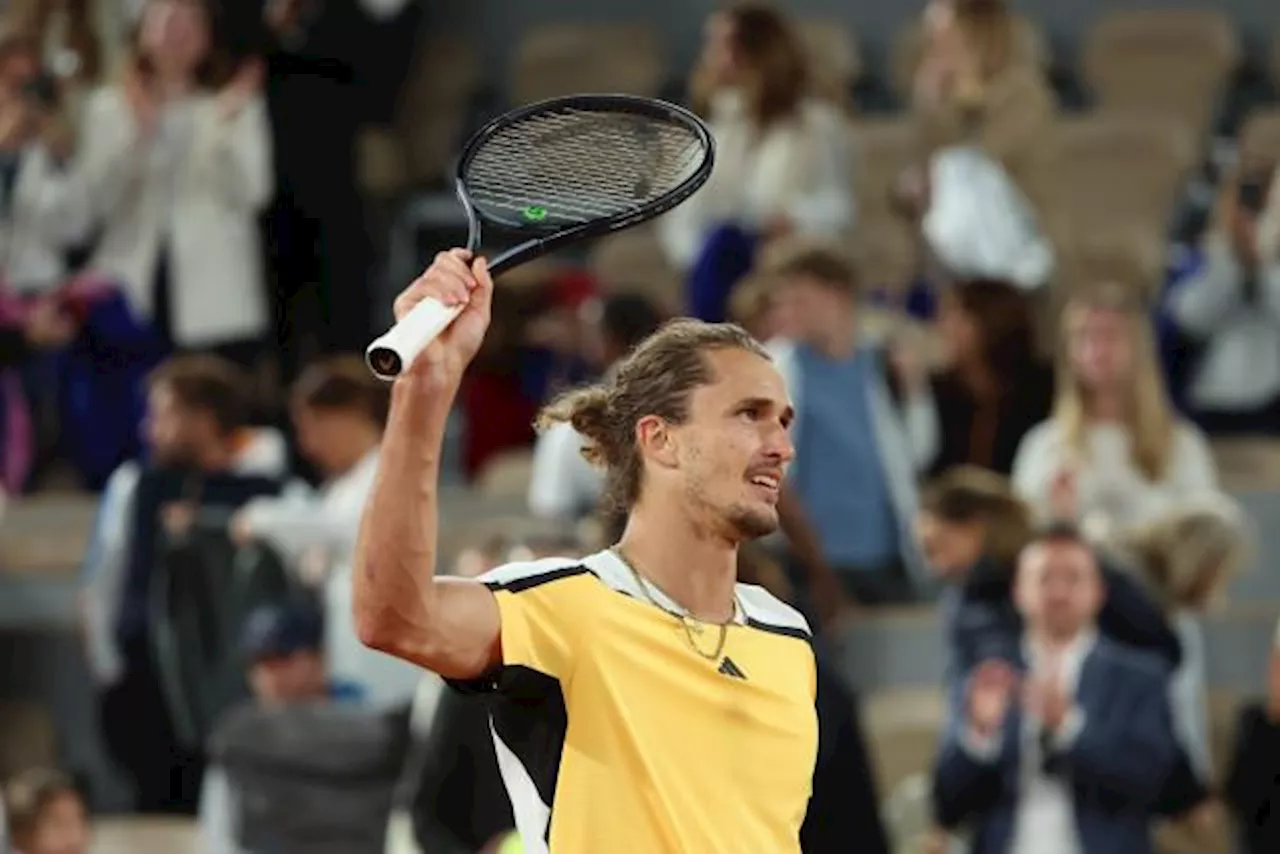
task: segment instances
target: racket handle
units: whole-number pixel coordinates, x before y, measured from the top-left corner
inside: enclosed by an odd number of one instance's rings
[[[410,367],[418,355],[447,328],[461,312],[466,305],[447,307],[437,299],[429,298],[419,303],[402,319],[383,335],[370,344],[366,351],[366,361],[373,374],[382,380],[391,381]]]

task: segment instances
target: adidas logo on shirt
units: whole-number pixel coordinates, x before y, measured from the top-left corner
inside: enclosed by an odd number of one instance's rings
[[[746,675],[729,657],[725,657],[718,669],[718,672],[729,677],[746,680]]]

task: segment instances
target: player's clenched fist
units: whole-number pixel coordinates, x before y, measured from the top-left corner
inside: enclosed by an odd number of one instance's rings
[[[463,306],[462,311],[449,327],[427,347],[403,376],[429,380],[433,386],[455,385],[460,379],[463,371],[478,351],[489,324],[493,287],[486,260],[472,255],[468,250],[455,248],[438,254],[429,268],[403,291],[395,300],[394,312],[397,323],[424,299],[436,299],[448,307]]]

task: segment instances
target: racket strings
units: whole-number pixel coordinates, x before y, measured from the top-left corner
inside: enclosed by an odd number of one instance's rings
[[[701,139],[686,127],[653,118],[623,113],[603,113],[572,109],[533,117],[497,132],[473,157],[463,178],[474,203],[488,216],[506,220],[536,205],[553,221],[582,221],[615,216],[644,205],[680,186],[697,171],[707,153]]]

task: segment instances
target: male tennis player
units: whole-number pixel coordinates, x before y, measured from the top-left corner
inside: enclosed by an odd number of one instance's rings
[[[638,346],[606,383],[571,393],[543,412],[543,422],[568,421],[586,438],[588,458],[605,466],[609,495],[629,509],[629,521],[617,547],[580,560],[547,560],[503,566],[476,581],[437,578],[438,470],[446,419],[466,366],[477,353],[488,325],[493,286],[484,261],[456,249],[443,254],[395,301],[397,319],[427,296],[467,308],[395,384],[376,485],[365,512],[358,548],[354,590],[357,624],[364,643],[428,668],[464,687],[493,691],[492,724],[499,761],[526,851],[562,854],[781,854],[798,851],[816,756],[815,663],[805,619],[759,588],[735,583],[738,544],[776,529],[779,486],[794,451],[786,429],[793,413],[780,376],[756,342],[738,327],[685,320],[668,325]]]

